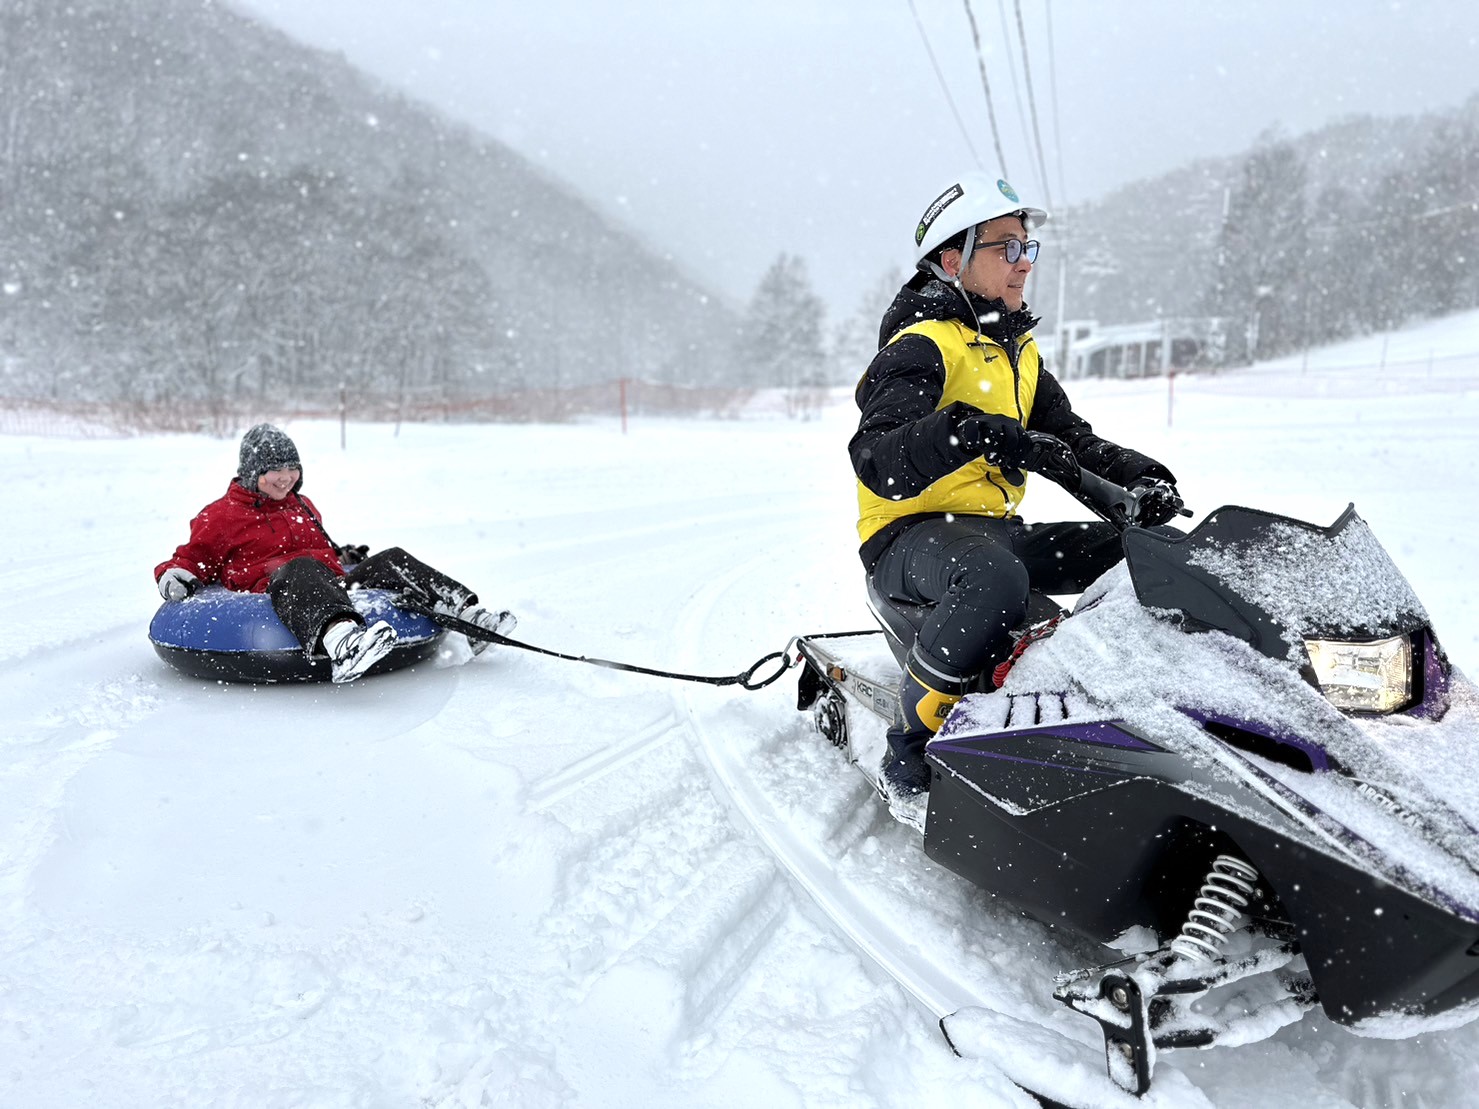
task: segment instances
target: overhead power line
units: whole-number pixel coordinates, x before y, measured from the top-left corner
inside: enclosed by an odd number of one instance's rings
[[[1030,133],[1024,98],[1017,72],[1017,66],[1014,56],[1016,52],[1009,47],[1011,37],[1005,0],[997,0],[997,4],[1003,52],[1010,77],[1019,130],[1020,139],[1024,147],[1030,150]],[[1046,189],[1039,189],[1045,194]]]
[[[975,18],[969,0],[963,1],[977,55],[979,71],[998,160],[999,171],[1004,179],[1010,176],[1002,145],[987,74],[982,47]]]
[[[909,7],[923,44],[941,88],[945,96],[971,155],[978,168],[983,168],[980,157],[971,140],[969,132],[960,114],[929,41],[927,33],[919,17],[913,0],[908,0]]]
[[[1053,206],[1052,201],[1034,94],[1030,70],[1029,55],[1021,6],[1021,0],[1014,0],[1014,5],[1021,49],[1025,83],[1027,91],[1034,141],[1042,180],[1049,207]]]
[[[1053,127],[1060,194],[1060,198],[1065,206],[1068,204],[1061,136],[1061,130],[1056,72],[1055,48],[1051,12],[1051,0],[1044,0],[1044,8],[1048,49],[1050,90]]]

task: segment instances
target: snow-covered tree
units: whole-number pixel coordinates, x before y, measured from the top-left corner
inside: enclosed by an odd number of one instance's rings
[[[1474,96],[1463,111],[1439,122],[1425,150],[1418,176],[1418,202],[1383,245],[1392,251],[1391,261],[1411,268],[1417,283],[1416,292],[1424,304],[1423,314],[1447,314],[1479,305],[1479,96]]]
[[[797,393],[824,388],[829,382],[824,339],[826,324],[825,306],[813,290],[802,258],[782,253],[763,275],[740,323],[737,346],[737,373],[743,383],[753,386],[780,386]]]
[[[899,270],[889,270],[866,289],[855,310],[832,329],[829,354],[832,381],[837,384],[855,384],[879,349],[879,333],[882,316],[906,279]]]
[[[1217,249],[1217,258],[1208,299],[1208,313],[1233,320],[1232,352],[1253,360],[1292,349],[1303,343],[1303,288],[1301,284],[1307,253],[1306,204],[1306,168],[1294,144],[1265,135],[1244,163],[1240,181],[1231,191]],[[1244,324],[1240,344],[1237,323]]]

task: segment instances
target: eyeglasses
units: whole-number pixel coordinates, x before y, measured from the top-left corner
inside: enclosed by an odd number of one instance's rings
[[[985,248],[999,246],[1004,248],[1005,262],[1010,265],[1017,263],[1025,253],[1028,263],[1035,263],[1040,249],[1040,243],[1036,240],[1029,240],[1025,242],[1016,238],[990,242],[979,242],[975,244],[974,249],[979,250]]]

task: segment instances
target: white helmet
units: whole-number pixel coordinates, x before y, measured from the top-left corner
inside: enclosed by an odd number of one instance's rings
[[[928,269],[944,280],[951,280],[935,263],[927,261],[930,254],[961,232],[993,219],[1011,215],[1020,215],[1031,229],[1048,221],[1048,213],[1043,209],[1025,204],[1007,181],[981,173],[966,173],[931,202],[918,222],[914,236],[916,266]],[[968,264],[974,236],[967,238],[961,268]]]

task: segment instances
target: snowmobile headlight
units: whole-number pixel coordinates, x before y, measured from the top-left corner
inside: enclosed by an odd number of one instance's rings
[[[1412,697],[1412,644],[1409,636],[1404,635],[1386,639],[1366,642],[1316,639],[1305,639],[1308,656],[1323,693],[1334,706],[1343,710],[1373,713],[1391,713],[1408,704]]]

